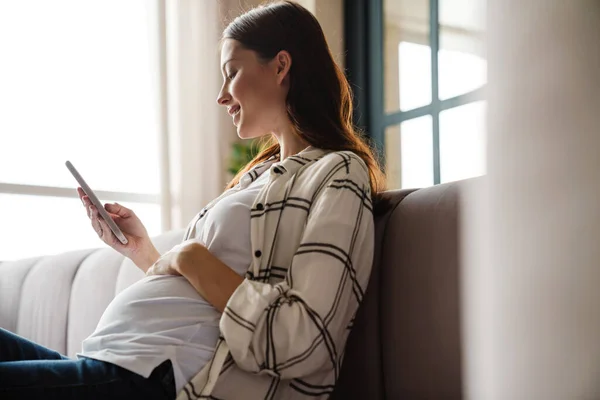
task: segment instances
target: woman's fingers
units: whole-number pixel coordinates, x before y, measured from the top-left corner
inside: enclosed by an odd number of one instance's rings
[[[103,230],[103,228],[98,217],[94,214],[93,213],[90,217],[91,221],[91,224],[93,228],[101,239],[104,233]]]
[[[110,229],[106,223],[99,214],[98,210],[93,206],[91,206],[92,209],[91,214],[92,224],[94,228],[101,239],[102,238],[106,243],[107,239],[106,235],[109,233]]]
[[[99,222],[100,226],[102,230],[102,234],[101,238],[105,243],[114,248],[117,247],[121,247],[121,242],[113,235],[112,231],[104,219],[99,215],[96,210],[96,218]]]
[[[112,246],[113,241],[111,237],[112,233],[110,229],[104,220],[98,215],[97,214],[96,218],[99,222],[100,226],[102,230],[102,235],[101,237],[104,242]]]
[[[82,202],[86,209],[86,212],[90,220],[92,227],[96,233],[105,243],[109,244],[110,229],[106,223],[100,216],[98,211],[94,205],[92,205],[88,197],[82,189],[78,186],[77,191]]]
[[[88,197],[79,186],[77,190],[81,200],[84,205],[86,209],[86,212],[90,220],[92,227],[99,237],[107,244],[111,246],[116,243],[114,238],[112,236],[112,232],[107,224],[100,215],[98,210],[91,202]]]
[[[87,214],[89,218],[92,218],[92,210],[89,208],[93,206],[89,198],[85,193],[79,186],[77,190],[80,199],[86,209]]]
[[[105,206],[105,210],[106,210],[110,213],[115,214],[123,218],[127,218],[131,216],[133,213],[133,211],[117,203],[107,203]]]
[[[89,203],[89,199],[88,197],[83,190],[84,189],[78,188],[77,191],[80,199],[84,206],[88,206],[86,204],[86,199],[88,204]]]

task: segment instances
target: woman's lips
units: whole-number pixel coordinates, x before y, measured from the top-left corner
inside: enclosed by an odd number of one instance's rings
[[[241,106],[236,105],[237,106],[232,106],[232,107],[228,109],[228,113],[232,116],[235,116],[237,112],[238,114]]]

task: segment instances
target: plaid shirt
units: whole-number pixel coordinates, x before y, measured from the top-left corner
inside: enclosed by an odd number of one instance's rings
[[[220,320],[221,335],[212,359],[179,393],[177,399],[285,399],[326,398],[331,394],[340,371],[346,341],[369,279],[373,260],[374,238],[374,223],[368,170],[364,162],[353,152],[329,152],[311,147],[280,162],[275,156],[256,166],[242,177],[238,185],[228,190],[205,207],[189,225],[184,240],[192,237],[196,222],[221,198],[246,187],[264,171],[270,174],[269,181],[260,192],[251,209],[251,228],[252,262],[243,282],[233,293]]]

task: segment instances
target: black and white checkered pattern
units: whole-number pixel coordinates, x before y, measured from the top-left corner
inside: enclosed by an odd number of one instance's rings
[[[328,152],[318,149],[310,148],[281,162],[275,157],[257,166],[243,176],[239,184],[222,195],[247,187],[264,170],[272,176],[257,197],[251,211],[251,238],[253,261],[244,281],[233,294],[220,321],[221,336],[211,362],[191,380],[179,394],[178,399],[216,398],[221,399],[278,399],[327,398],[332,392],[340,370],[344,348],[356,310],[364,295],[372,267],[374,242],[374,224],[368,170],[363,161],[352,152]],[[192,221],[185,239],[191,236],[196,221]],[[196,216],[201,218],[217,199]]]

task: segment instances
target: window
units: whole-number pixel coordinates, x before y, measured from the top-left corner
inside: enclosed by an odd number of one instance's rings
[[[389,188],[423,187],[485,174],[485,106],[483,90],[487,80],[487,64],[484,45],[486,0],[347,0],[346,15],[347,66],[357,102],[357,121],[370,135],[385,157]]]
[[[91,226],[75,190],[78,185],[65,166],[66,159],[72,162],[103,202],[116,201],[134,210],[146,226],[151,236],[161,233],[158,94],[154,66],[154,33],[149,2],[142,0],[87,2],[76,0],[24,0],[0,2],[0,47],[3,59],[0,75],[0,196],[0,260],[9,260],[63,252],[80,248],[103,247]]]

